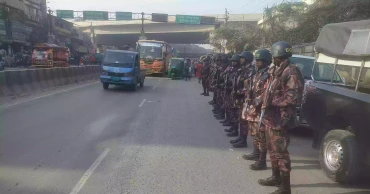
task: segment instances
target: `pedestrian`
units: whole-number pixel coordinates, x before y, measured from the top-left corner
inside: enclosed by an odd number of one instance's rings
[[[184,67],[183,72],[185,78],[185,82],[186,81],[190,80],[190,74],[189,70],[191,66],[190,61],[191,60],[187,58],[185,61],[185,63]]]
[[[288,130],[294,126],[296,118],[296,107],[301,104],[304,85],[304,80],[299,68],[291,63],[289,59],[292,55],[292,46],[286,42],[278,42],[272,45],[271,52],[273,59],[273,65],[269,70],[270,76],[265,87],[265,91],[263,97],[263,103],[261,111],[261,122],[265,125],[267,134],[268,143],[270,151],[270,157],[272,169],[272,176],[266,179],[261,179],[257,182],[264,186],[279,186],[279,189],[271,194],[291,194],[290,179],[291,163],[288,148],[290,141]]]
[[[264,93],[264,87],[269,77],[268,70],[269,65],[271,64],[272,58],[270,51],[266,49],[261,49],[256,51],[255,56],[256,64],[256,68],[257,72],[250,81],[245,83],[247,89],[246,94],[246,101],[245,108],[243,111],[244,117],[242,117],[245,122],[248,122],[249,132],[253,140],[253,146],[254,148],[251,154],[242,156],[243,159],[257,161],[249,167],[253,170],[263,170],[267,168],[266,163],[267,146],[266,143],[266,135],[265,128],[263,124],[259,125],[262,103],[262,97]]]
[[[200,85],[202,78],[202,74],[203,66],[202,62],[198,62],[196,69],[197,69],[197,74],[196,75],[198,78],[198,82]]]
[[[234,148],[240,148],[247,147],[247,138],[249,130],[248,126],[248,122],[244,120],[241,120],[241,114],[245,97],[245,93],[246,89],[244,88],[245,82],[247,82],[251,81],[253,77],[252,77],[255,73],[255,66],[251,64],[254,59],[254,57],[252,53],[248,51],[245,51],[240,54],[240,59],[241,67],[237,76],[236,80],[235,89],[235,93],[234,93],[236,101],[236,105],[239,111],[238,119],[240,119],[240,131],[239,136],[237,139],[233,140],[230,141]],[[254,134],[255,133],[250,134],[253,136]],[[235,130],[234,133],[236,133]]]

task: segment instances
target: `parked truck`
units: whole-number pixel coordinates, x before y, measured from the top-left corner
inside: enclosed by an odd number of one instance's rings
[[[345,183],[355,181],[360,175],[365,173],[369,166],[370,162],[370,41],[370,20],[325,25],[327,26],[322,29],[315,45],[316,57],[311,76],[313,80],[306,82],[302,108],[303,115],[308,124],[313,128],[314,132],[313,148],[320,150],[320,163],[323,170],[327,176],[336,182]]]

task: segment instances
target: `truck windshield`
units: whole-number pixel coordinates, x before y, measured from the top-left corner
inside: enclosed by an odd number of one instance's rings
[[[170,65],[173,66],[177,66],[181,64],[182,61],[183,63],[183,60],[179,59],[171,59]]]
[[[143,58],[161,59],[163,57],[162,52],[162,50],[163,44],[155,43],[141,43],[140,46],[140,57]]]
[[[103,64],[109,66],[122,67],[129,68],[133,67],[135,60],[135,54],[131,53],[117,52],[108,52],[110,51],[106,52],[103,60]]]
[[[316,81],[330,82],[332,78],[334,67],[334,65],[333,64],[323,63],[317,62],[314,67],[312,74],[312,75]],[[345,84],[342,78],[339,74],[338,71],[335,71],[335,74],[333,78],[333,83]]]
[[[304,77],[304,79],[311,79],[311,75],[312,69],[314,63],[314,59],[306,58],[295,57],[291,57],[290,60],[291,62],[299,67]]]
[[[48,53],[47,51],[35,51],[33,52],[33,56],[36,60],[40,60],[47,59]]]

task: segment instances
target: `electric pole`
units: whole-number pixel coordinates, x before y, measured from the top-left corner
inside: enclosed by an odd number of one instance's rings
[[[225,25],[227,28],[227,24],[229,17],[229,11],[228,13],[227,8],[225,8]]]
[[[49,35],[52,35],[52,18],[51,17],[53,12],[49,7],[48,12],[48,17],[49,27],[48,32],[49,30]]]
[[[145,13],[143,11],[141,14],[142,18],[141,16],[142,26],[140,27],[142,27],[141,31],[141,35],[140,39],[144,39],[145,35],[144,28],[144,17]]]

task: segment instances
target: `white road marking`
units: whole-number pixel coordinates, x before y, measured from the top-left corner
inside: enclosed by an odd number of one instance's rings
[[[139,106],[141,108],[146,101],[146,99],[145,99],[139,104],[138,108]]]
[[[157,86],[153,86],[152,90],[153,89],[154,90]]]
[[[106,148],[103,153],[99,156],[91,166],[81,178],[77,184],[76,184],[74,188],[70,193],[71,194],[77,194],[82,189],[84,185],[87,181],[94,171],[106,156],[109,153],[110,149]]]
[[[0,106],[0,108],[7,108],[17,105],[22,104],[28,102],[29,102],[43,98],[55,95],[56,94],[62,93],[77,89],[90,85],[98,83],[97,81],[95,82],[94,82],[71,88],[63,90],[62,90],[45,95],[40,96],[30,99],[14,103],[7,105]]]

